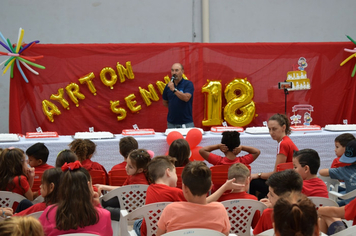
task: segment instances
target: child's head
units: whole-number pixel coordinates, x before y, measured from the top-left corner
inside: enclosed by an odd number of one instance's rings
[[[151,160],[149,153],[144,149],[137,149],[132,151],[131,151],[127,158],[126,171],[128,175],[135,175],[143,172],[144,174],[146,171],[147,165]]]
[[[268,199],[269,199],[273,206],[278,199],[278,198],[285,194],[287,194],[295,191],[296,192],[302,192],[303,180],[299,174],[293,170],[292,169],[288,169],[288,170],[273,173],[267,180],[266,183],[269,187]]]
[[[44,144],[45,143],[36,143],[28,148],[26,151],[26,155],[28,156],[28,162],[31,167],[35,167],[46,163],[48,159],[49,154],[49,150],[48,149]]]
[[[345,149],[345,153],[341,156],[340,161],[340,162],[347,163],[356,163],[356,140],[352,140],[346,145]]]
[[[92,202],[94,194],[92,186],[91,177],[88,171],[82,167],[79,161],[63,165],[62,170],[63,172],[61,176],[58,192],[58,199],[56,215],[56,229],[63,230],[76,229],[79,227],[83,227],[96,224],[99,221],[97,212]]]
[[[204,162],[200,161],[192,161],[194,162],[189,162],[184,168],[182,174],[182,178],[183,188],[187,187],[190,191],[193,196],[199,196],[206,195],[210,189],[212,184],[211,179],[211,171]]]
[[[299,235],[308,236],[319,235],[318,218],[317,212],[315,206],[312,201],[305,196],[299,193],[293,193],[288,196],[284,196],[279,199],[276,203],[274,207],[274,211],[273,215],[275,234],[279,236]]]
[[[226,131],[222,133],[222,136],[221,143],[226,145],[228,148],[228,150],[232,152],[234,149],[235,148],[240,146],[240,133],[236,131]]]
[[[302,179],[304,180],[311,176],[312,175],[316,175],[320,166],[320,158],[318,154],[315,150],[311,149],[304,149],[294,152],[293,157],[293,162],[294,170],[301,175]]]
[[[66,163],[74,162],[79,159],[78,158],[76,154],[72,151],[68,149],[65,149],[58,153],[56,160],[55,167],[57,168],[61,168],[65,162]]]
[[[177,183],[177,176],[175,167],[174,163],[176,162],[176,159],[172,157],[168,156],[159,156],[155,157],[148,163],[147,168],[147,174],[149,179],[151,183],[156,183],[156,181],[163,178],[167,178],[168,184],[171,187],[176,187]]]
[[[335,138],[335,153],[337,157],[341,157],[344,154],[346,146],[350,141],[355,140],[355,136],[350,133],[343,133]]]
[[[0,221],[0,228],[1,236],[43,236],[44,232],[41,224],[38,220],[33,217],[25,216],[17,216],[13,217],[4,219],[6,220]]]
[[[8,185],[15,176],[26,175],[27,169],[27,165],[25,156],[23,150],[16,148],[6,148],[1,152],[0,157],[0,190],[6,190],[8,187]],[[10,185],[9,190],[11,191],[13,187],[16,187]]]
[[[191,153],[189,143],[184,139],[176,139],[170,144],[168,155],[177,159],[176,160],[175,166],[178,167],[184,167],[189,161],[189,160]]]
[[[74,152],[77,156],[79,161],[81,162],[87,159],[90,159],[94,153],[96,149],[96,145],[95,143],[88,139],[76,139],[69,144],[70,150]]]
[[[287,135],[291,134],[290,122],[286,115],[277,113],[270,117],[268,121],[268,126],[271,137],[275,140],[276,140],[285,135]]]
[[[128,137],[124,137],[120,139],[119,143],[119,147],[121,155],[123,156],[125,160],[126,160],[130,152],[136,149],[138,149],[138,143],[136,139],[130,136]]]
[[[231,165],[228,171],[228,179],[232,179],[235,178],[235,183],[244,184],[245,184],[245,191],[248,191],[250,180],[250,171],[247,166],[241,163],[236,163],[232,165]]]
[[[41,194],[44,199],[46,203],[46,205],[54,204],[58,202],[58,192],[60,180],[60,177],[63,171],[59,168],[52,168],[44,171],[42,177],[40,189],[41,189]]]

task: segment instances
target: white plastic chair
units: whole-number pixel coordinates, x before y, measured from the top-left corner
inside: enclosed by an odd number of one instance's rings
[[[43,199],[42,195],[39,195],[39,196],[31,202],[34,204],[40,203],[44,202],[44,197]]]
[[[319,197],[308,197],[315,205],[317,210],[319,207],[326,206],[332,206],[339,207],[339,205],[333,200],[329,198]]]
[[[97,234],[83,233],[70,233],[72,234],[67,234],[57,235],[60,236],[99,236]]]
[[[129,231],[127,225],[128,227],[128,221],[131,220],[144,217],[143,218],[145,219],[147,228],[147,236],[155,235],[157,230],[157,223],[160,217],[163,210],[167,205],[171,203],[172,202],[159,202],[161,203],[156,203],[145,205],[141,207],[134,210],[130,213],[126,210],[121,210],[120,213],[120,228],[121,236],[136,236],[136,234],[134,230]]]
[[[354,236],[356,232],[356,225],[352,226],[335,234],[331,235],[334,236]]]
[[[28,215],[26,216],[31,216],[37,219],[42,215],[43,211],[37,211],[39,212],[35,212]]]
[[[19,203],[20,202],[25,199],[27,198],[23,196],[16,193],[15,193],[8,191],[0,191],[0,207],[7,207],[12,208],[14,203],[17,202]]]
[[[326,184],[327,188],[328,191],[333,190],[331,191],[336,191],[336,192],[338,191],[338,187],[340,184],[339,180],[335,179],[331,179],[330,176],[318,176],[318,178],[322,180]]]
[[[273,228],[262,232],[260,234],[254,235],[257,236],[274,236],[275,234],[275,233]]]
[[[356,196],[356,189],[354,190],[353,190],[347,193],[343,194],[339,193],[335,191],[329,191],[329,198],[334,200],[335,202],[339,198],[344,200],[352,198]]]
[[[263,210],[267,208],[267,206],[259,201],[248,199],[236,199],[234,200],[230,200],[221,202],[225,207],[227,211],[229,218],[231,226],[230,232],[240,236],[248,236],[252,235],[251,232],[251,227],[252,221],[256,211],[260,211],[260,214],[262,214]]]
[[[162,235],[167,236],[186,236],[184,235],[199,236],[203,235],[206,236],[224,236],[224,234],[220,232],[214,230],[208,229],[196,228],[193,228],[189,229],[185,229],[169,232]]]

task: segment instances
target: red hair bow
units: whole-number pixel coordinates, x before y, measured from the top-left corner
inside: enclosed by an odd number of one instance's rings
[[[74,161],[76,162],[67,163],[67,162],[63,164],[62,168],[61,166],[62,171],[70,170],[74,170],[78,169],[82,167],[81,163],[78,161]]]

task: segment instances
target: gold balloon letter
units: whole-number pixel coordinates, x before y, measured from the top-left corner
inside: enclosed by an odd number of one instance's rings
[[[113,89],[113,85],[115,85],[117,81],[117,76],[114,70],[110,67],[106,67],[102,69],[100,73],[100,77],[103,84],[109,87],[111,88],[109,89]],[[107,72],[108,73],[110,74],[110,79],[109,81],[106,77]]]
[[[78,79],[81,84],[86,83],[87,83],[87,85],[89,89],[92,94],[96,95],[96,89],[92,81],[95,77],[94,73],[92,72]]]
[[[139,87],[139,91],[141,95],[141,96],[145,102],[147,106],[150,106],[151,104],[151,100],[156,101],[160,100],[159,99],[159,98],[156,91],[155,90],[152,84],[149,84],[148,87],[149,91],[146,90]]]
[[[81,100],[85,99],[85,95],[79,92],[79,88],[78,84],[74,83],[72,83],[66,86],[66,91],[68,95],[71,99],[76,105],[77,108],[79,106],[78,101],[78,99],[82,99]]]
[[[118,61],[116,67],[119,75],[120,81],[122,84],[125,80],[125,76],[129,79],[134,79],[134,74],[132,69],[131,62],[129,61],[127,62],[126,63],[126,68],[128,69],[125,69],[123,65],[121,65]]]
[[[166,82],[158,81],[156,82],[156,86],[157,86],[161,95],[162,95],[165,87],[171,79],[170,79],[168,75],[164,77],[164,81]]]
[[[57,106],[51,102],[47,100],[43,100],[42,103],[42,109],[45,115],[46,115],[50,122],[54,122],[53,115],[60,115],[61,113]]]
[[[226,121],[230,124],[234,126],[247,126],[254,119],[255,115],[255,104],[252,99],[254,95],[254,91],[253,87],[250,82],[245,79],[235,79],[227,85],[224,92],[226,101],[228,102],[224,109],[224,117]],[[239,91],[239,95],[236,94],[236,91]]]
[[[131,94],[126,97],[125,98],[126,104],[133,113],[138,111],[141,110],[141,105],[135,106],[137,102],[138,101],[132,99],[135,99],[135,95],[133,94]]]
[[[64,108],[69,110],[69,104],[67,100],[63,98],[64,90],[65,89],[61,88],[59,89],[58,90],[58,94],[52,94],[50,97],[50,99],[58,101],[63,107]]]
[[[114,114],[120,114],[117,116],[117,120],[120,121],[126,118],[126,114],[127,114],[125,109],[117,106],[119,106],[119,100],[115,101],[110,101],[110,105],[112,112],[116,113]]]
[[[222,106],[221,85],[221,81],[209,81],[208,79],[207,84],[206,84],[202,87],[202,91],[205,95],[204,117],[202,124],[203,126],[207,126],[218,125],[222,123],[222,118],[221,120],[222,112]]]

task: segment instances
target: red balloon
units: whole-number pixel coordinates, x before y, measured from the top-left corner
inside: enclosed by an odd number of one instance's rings
[[[189,130],[186,136],[186,141],[189,143],[191,150],[193,149],[201,142],[202,138],[202,134],[200,130],[198,129],[193,129]]]
[[[176,131],[171,131],[167,136],[166,142],[167,140],[168,145],[171,145],[172,142],[177,139],[181,139],[184,138],[182,134],[180,132]]]
[[[192,154],[190,158],[189,157],[190,161],[195,161],[193,160],[200,161],[204,161],[204,158],[199,154],[199,150],[203,147],[199,146],[197,146],[193,149],[191,149],[191,154]]]

